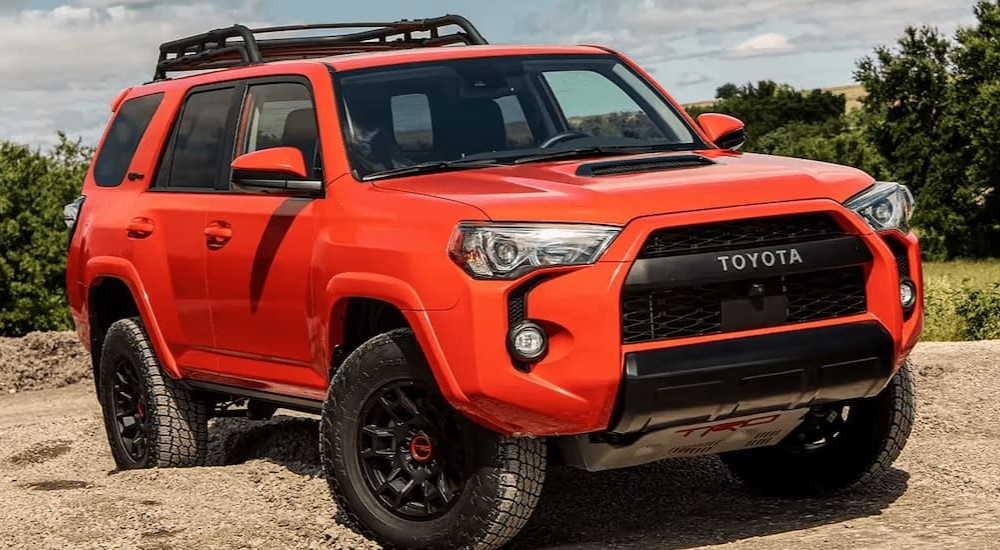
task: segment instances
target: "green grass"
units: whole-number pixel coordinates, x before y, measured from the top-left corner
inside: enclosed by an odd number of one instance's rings
[[[930,262],[924,264],[925,302],[925,324],[922,341],[959,341],[985,339],[1000,339],[1000,260],[983,261],[957,261],[940,263]]]

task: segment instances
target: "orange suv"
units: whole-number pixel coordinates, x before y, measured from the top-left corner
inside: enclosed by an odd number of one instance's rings
[[[514,537],[532,514],[551,463],[598,471],[674,458],[717,453],[738,479],[764,492],[811,495],[833,493],[872,481],[889,468],[907,441],[914,415],[913,379],[907,358],[923,327],[919,242],[908,226],[914,200],[907,188],[844,166],[738,152],[746,136],[741,121],[715,113],[692,119],[645,71],[621,54],[600,46],[492,46],[460,15],[432,19],[248,29],[239,25],[162,44],[153,81],[127,89],[112,101],[110,121],[78,200],[64,209],[70,232],[67,286],[77,332],[90,353],[110,446],[119,469],[203,465],[209,418],[226,414],[266,418],[282,407],[320,415],[322,465],[332,493],[354,527],[388,546],[495,548]]]

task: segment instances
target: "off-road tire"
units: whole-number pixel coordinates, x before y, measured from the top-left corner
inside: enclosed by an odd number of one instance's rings
[[[115,322],[109,327],[103,344],[99,370],[102,409],[107,436],[116,465],[120,470],[133,469],[200,466],[206,464],[207,446],[207,404],[163,372],[140,318],[127,318]],[[131,456],[120,440],[114,404],[114,382],[119,361],[125,361],[135,368],[147,427],[147,451],[138,459]]]
[[[321,418],[320,454],[331,493],[346,523],[355,530],[389,548],[498,548],[512,539],[529,520],[540,496],[545,474],[546,448],[543,440],[505,437],[484,429],[462,418],[468,428],[475,430],[475,469],[452,508],[439,517],[417,521],[394,514],[382,506],[366,484],[357,447],[361,421],[359,412],[370,397],[381,388],[400,380],[421,380],[437,390],[434,380],[410,329],[398,329],[372,338],[349,355],[332,378]]]
[[[720,457],[734,477],[745,483],[756,492],[776,496],[828,496],[866,487],[876,489],[904,448],[911,431],[915,415],[915,395],[912,368],[908,360],[877,396],[850,403],[847,424],[838,437],[820,448],[805,452],[795,450],[794,431],[778,446],[722,454]]]

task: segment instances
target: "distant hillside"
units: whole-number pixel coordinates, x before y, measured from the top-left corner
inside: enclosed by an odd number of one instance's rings
[[[860,99],[865,95],[865,91],[862,85],[858,84],[847,85],[823,88],[821,89],[824,91],[845,95],[847,100],[846,105],[846,110],[850,111],[860,106]],[[715,103],[715,99],[711,100],[705,100],[683,104],[685,108],[698,107],[706,107]]]

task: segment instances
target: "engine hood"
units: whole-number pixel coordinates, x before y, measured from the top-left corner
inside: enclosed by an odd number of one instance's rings
[[[474,206],[496,221],[529,221],[582,222],[624,225],[638,217],[735,206],[814,199],[830,199],[841,203],[872,184],[874,178],[861,171],[844,166],[792,158],[711,150],[696,153],[713,160],[709,165],[602,176],[576,175],[580,165],[639,158],[656,159],[688,153],[630,156],[492,167],[377,181],[376,185],[381,188],[433,196]]]

